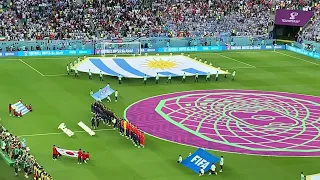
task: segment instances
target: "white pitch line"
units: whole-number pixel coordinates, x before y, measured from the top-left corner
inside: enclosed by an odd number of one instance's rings
[[[296,57],[283,53],[275,51],[273,52],[289,57],[299,60],[309,63],[315,65],[320,66],[320,64],[309,61],[301,58]]]
[[[64,134],[64,132],[57,132],[53,133],[49,133],[35,134],[21,135],[17,137],[28,137],[41,136],[56,135],[60,134]],[[92,130],[95,132],[104,131],[108,131],[113,130],[115,129],[100,129],[98,130]],[[75,133],[83,133],[87,131],[85,131],[72,131]]]
[[[228,59],[235,61],[250,67],[253,68],[257,68],[254,66],[243,62],[230,57],[217,53],[213,53],[215,54]]]
[[[253,69],[253,67],[234,67],[228,68],[224,67],[226,68],[220,68],[223,69]]]
[[[42,76],[44,76],[44,74],[43,74],[39,71],[24,61],[20,59],[18,60],[21,62],[36,72]]]
[[[46,77],[52,77],[63,76],[67,76],[69,74],[50,74],[48,75],[43,75]]]

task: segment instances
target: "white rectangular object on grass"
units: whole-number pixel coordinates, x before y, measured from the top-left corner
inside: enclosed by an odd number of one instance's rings
[[[74,134],[74,132],[73,132],[69,129],[66,127],[65,123],[61,123],[58,127],[58,129],[61,129],[64,133],[70,137],[72,137]]]
[[[90,136],[94,136],[95,134],[96,133],[92,130],[86,125],[81,121],[77,124],[81,127],[81,128],[87,132]]]

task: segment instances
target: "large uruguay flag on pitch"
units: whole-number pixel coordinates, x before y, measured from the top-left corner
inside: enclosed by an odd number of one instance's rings
[[[183,160],[181,164],[183,164],[183,165],[197,173],[199,173],[201,166],[204,170],[204,172],[207,172],[210,168],[213,162],[215,164],[221,160],[217,157],[212,155],[203,149],[201,148],[200,148],[190,156]]]
[[[101,73],[106,75],[115,76],[120,76],[131,78],[142,78],[146,75],[148,77],[155,77],[157,74],[161,77],[166,77],[170,75],[173,77],[177,76],[181,76],[185,73],[186,76],[193,76],[197,73],[200,75],[206,75],[209,71],[211,75],[217,73],[222,74],[227,74],[227,72],[208,65],[210,62],[203,63],[207,60],[203,59],[200,61],[191,58],[186,56],[180,55],[176,55],[174,56],[147,56],[125,57],[91,57],[84,61],[83,61],[75,67],[78,71],[85,72],[91,71],[92,73],[97,74]]]
[[[91,95],[96,101],[101,101],[109,96],[116,91],[113,90],[113,89],[108,86],[107,86],[103,88],[97,92]]]

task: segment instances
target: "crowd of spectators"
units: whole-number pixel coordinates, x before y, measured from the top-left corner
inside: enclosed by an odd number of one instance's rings
[[[310,23],[304,30],[301,35],[303,39],[307,40],[312,41],[320,42],[320,7],[316,10],[315,11],[315,15],[313,19],[312,19]]]
[[[320,42],[320,1],[318,0],[292,0],[288,1],[280,0],[276,0],[276,9],[282,9],[297,10],[310,11],[314,11],[314,16],[306,26],[306,28],[301,32],[299,32],[300,36],[298,39],[298,42],[303,42],[301,41],[306,40]]]
[[[315,0],[292,0],[288,1],[282,0],[174,0],[155,0],[148,4],[146,0],[36,0],[32,1],[18,0],[2,0],[0,3],[0,38],[11,41],[50,39],[66,39],[85,40],[98,38],[131,37],[181,37],[218,36],[224,34],[231,34],[235,36],[251,36],[267,34],[268,30],[268,26],[272,20],[270,17],[271,10],[278,9],[287,9],[314,10],[318,8],[320,3]],[[312,33],[307,34],[308,39],[314,39],[319,32],[318,23],[315,19]]]
[[[234,32],[234,35],[243,36],[266,34],[268,26],[270,5],[266,1],[256,0],[189,0],[156,0],[153,4],[153,9],[157,9],[157,12],[163,21],[166,22],[166,28],[171,31],[172,36],[186,35],[187,36],[197,36],[206,35],[217,36],[223,33],[230,33]]]
[[[99,0],[95,1],[91,0],[37,0],[33,1],[17,0],[4,0],[0,2],[0,37],[10,40],[37,40],[46,38],[51,39],[86,39],[116,37],[134,37],[167,36],[165,37],[189,36],[217,35],[221,33],[230,33],[235,30],[237,35],[253,35],[265,33],[269,18],[270,5],[265,0],[195,0],[159,0],[153,1],[151,7],[145,7],[144,1],[138,0]]]
[[[0,145],[2,153],[13,161],[15,161],[13,165],[15,170],[15,175],[17,176],[19,171],[23,170],[24,174],[26,178],[30,175],[34,175],[34,167],[36,167],[40,169],[42,173],[42,174],[46,174],[48,177],[52,177],[46,173],[42,167],[38,164],[36,160],[33,156],[29,154],[29,149],[26,145],[25,139],[21,142],[18,137],[13,135],[0,124]]]
[[[276,0],[276,9],[282,9],[295,10],[312,11],[316,9],[319,2],[318,0]]]

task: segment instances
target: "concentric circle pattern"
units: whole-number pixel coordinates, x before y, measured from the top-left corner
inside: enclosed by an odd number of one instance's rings
[[[140,101],[130,106],[125,113],[125,117],[147,133],[159,138],[183,144],[221,151],[249,154],[277,156],[320,156],[320,97],[274,92],[269,92],[246,90],[207,90],[203,91],[180,92],[153,97]]]

